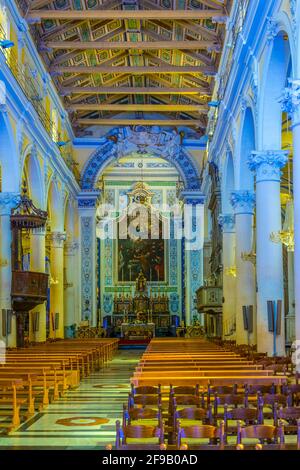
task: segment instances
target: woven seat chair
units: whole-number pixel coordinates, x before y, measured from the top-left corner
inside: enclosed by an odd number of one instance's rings
[[[223,449],[225,443],[224,426],[224,422],[221,422],[219,428],[215,426],[209,425],[201,425],[185,426],[181,426],[179,421],[177,421],[177,439],[176,437],[177,445],[177,449],[183,449],[203,450],[212,449],[212,445],[213,446],[219,449]],[[204,443],[196,444],[190,441],[190,439],[204,439],[208,440],[208,443]],[[183,443],[183,439],[187,439],[187,442]]]
[[[120,421],[116,421],[116,450],[129,450],[133,449],[140,450],[138,449],[153,450],[165,450],[164,439],[164,429],[163,424],[160,426],[131,425],[126,425],[121,427]],[[154,443],[150,442],[149,444],[144,442],[146,439],[151,440],[155,439],[157,441]],[[133,439],[137,442],[128,443],[128,439]],[[142,438],[143,442],[138,442]]]

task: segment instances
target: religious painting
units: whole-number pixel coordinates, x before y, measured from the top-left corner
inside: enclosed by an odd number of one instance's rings
[[[155,238],[151,238],[151,232],[148,238],[132,238],[129,236],[125,239],[118,237],[118,282],[134,282],[138,277],[140,272],[142,272],[148,282],[161,282],[165,281],[165,243],[162,237],[161,222],[160,223],[159,237]]]

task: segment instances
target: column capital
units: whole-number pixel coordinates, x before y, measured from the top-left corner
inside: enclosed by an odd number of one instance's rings
[[[235,231],[235,218],[234,214],[220,214],[218,218],[218,221],[219,225],[222,229],[223,233],[234,233]]]
[[[75,254],[76,251],[79,247],[79,242],[76,240],[68,240],[64,245],[65,251],[65,255],[70,256],[76,255]]]
[[[300,120],[300,79],[288,79],[288,87],[284,88],[283,93],[279,100],[281,104],[282,111],[287,113],[294,120]]]
[[[248,165],[250,170],[256,173],[256,182],[259,183],[259,182],[272,181],[280,182],[281,178],[281,170],[286,164],[288,160],[289,151],[281,150],[265,150],[261,151],[253,151],[250,156],[248,160]]]
[[[11,210],[17,206],[20,200],[20,194],[18,193],[4,192],[0,192],[0,216],[6,216],[11,215]]]
[[[236,215],[246,214],[253,215],[254,213],[255,201],[256,201],[254,192],[246,190],[236,190],[238,191],[233,191],[231,194],[231,203]]]
[[[49,238],[52,243],[52,246],[55,248],[63,248],[65,240],[66,240],[66,232],[54,231],[49,234]]]

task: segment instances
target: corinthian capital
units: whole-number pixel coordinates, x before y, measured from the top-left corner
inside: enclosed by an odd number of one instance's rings
[[[220,214],[218,218],[218,222],[220,226],[222,229],[223,233],[233,233],[235,230],[235,219],[234,214]]]
[[[255,201],[255,193],[251,191],[245,190],[240,190],[236,191],[231,192],[231,203],[235,211],[236,216],[237,215],[242,214],[248,214],[252,215],[254,213]]]
[[[64,246],[65,250],[65,254],[69,256],[71,256],[75,254],[77,249],[79,248],[79,244],[77,240],[73,240],[69,241],[69,239],[65,244]]]
[[[248,165],[250,170],[256,173],[256,181],[257,183],[265,181],[273,181],[280,182],[281,178],[281,170],[286,164],[288,160],[289,151],[277,150],[279,151],[268,150],[263,151],[256,151],[252,153],[248,160]]]
[[[11,214],[11,210],[17,206],[20,200],[20,194],[16,193],[4,192],[0,193],[0,216],[10,215]]]
[[[55,231],[50,234],[50,239],[54,248],[63,248],[65,240],[66,240],[66,232],[63,232]]]
[[[281,104],[282,111],[285,112],[294,119],[300,118],[300,79],[296,80],[289,79],[288,83],[290,84],[283,91],[282,97],[278,100]]]

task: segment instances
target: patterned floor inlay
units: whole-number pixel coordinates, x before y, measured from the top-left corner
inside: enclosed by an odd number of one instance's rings
[[[93,374],[82,381],[79,387],[66,393],[62,398],[53,402],[44,410],[37,413],[23,424],[16,430],[8,435],[0,435],[0,449],[104,449],[107,444],[114,444],[116,420],[122,418],[123,404],[127,402],[128,391],[131,389],[129,379],[143,351],[135,350],[120,350],[112,362],[112,367],[108,367],[101,371]]]

